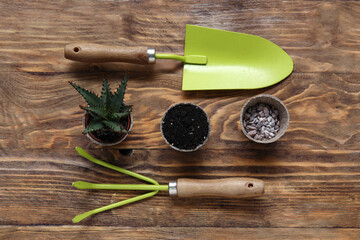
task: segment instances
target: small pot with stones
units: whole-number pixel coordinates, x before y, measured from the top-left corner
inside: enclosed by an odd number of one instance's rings
[[[263,94],[254,97],[247,101],[243,107],[241,111],[240,116],[241,128],[244,134],[251,140],[258,143],[271,143],[277,141],[286,131],[289,125],[289,115],[288,111],[286,107],[281,100],[271,95]]]
[[[210,133],[210,121],[205,111],[200,107],[194,104],[190,103],[180,103],[174,105],[167,110],[163,116],[160,125],[161,132],[164,139],[167,144],[174,149],[183,152],[190,152],[194,151],[198,149],[206,143],[209,137]]]
[[[112,146],[120,143],[125,140],[132,128],[133,124],[133,117],[131,113],[125,117],[121,119],[121,123],[126,127],[127,133],[119,132],[114,131],[110,129],[102,129],[92,132],[87,133],[86,135],[92,142],[101,146]],[[86,129],[92,117],[86,110],[84,113],[83,122],[83,126],[84,130]]]

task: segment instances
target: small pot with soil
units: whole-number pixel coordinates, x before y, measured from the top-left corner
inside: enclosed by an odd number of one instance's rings
[[[102,146],[112,146],[120,143],[125,140],[127,136],[131,130],[133,125],[133,118],[131,112],[129,115],[120,119],[120,124],[125,127],[123,128],[127,131],[126,132],[114,131],[115,130],[105,128],[87,133],[85,134],[92,142]],[[86,130],[89,124],[93,119],[93,118],[89,112],[85,111],[84,113],[83,124],[84,131]]]
[[[255,142],[260,143],[271,143],[277,141],[286,131],[289,125],[289,115],[288,111],[286,107],[281,100],[271,95],[263,94],[254,97],[247,101],[243,107],[241,111],[240,116],[241,128],[246,137]]]
[[[122,142],[127,136],[132,127],[133,121],[131,113],[131,106],[125,105],[123,101],[127,83],[127,75],[125,75],[124,79],[115,93],[112,93],[107,81],[104,78],[102,91],[100,97],[93,93],[71,82],[70,83],[83,97],[87,101],[88,107],[80,106],[81,109],[85,110],[83,121],[84,131],[83,133],[94,143],[104,146],[111,146]]]
[[[169,108],[164,115],[161,122],[160,127],[162,135],[168,145],[174,149],[180,151],[185,152],[189,152],[194,151],[198,149],[206,143],[209,137],[210,133],[210,121],[205,111],[200,107],[194,104],[190,103],[179,103]]]

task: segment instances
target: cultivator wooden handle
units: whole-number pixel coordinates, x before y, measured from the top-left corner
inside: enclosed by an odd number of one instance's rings
[[[180,197],[217,197],[238,198],[242,198],[259,196],[264,193],[264,183],[262,180],[251,178],[233,178],[213,179],[209,180],[189,179],[181,178],[174,182],[169,182],[169,191],[170,195]]]

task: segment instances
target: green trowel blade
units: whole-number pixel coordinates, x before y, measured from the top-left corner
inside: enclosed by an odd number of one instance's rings
[[[293,63],[291,57],[282,49],[270,41],[260,37],[251,35],[190,25],[186,25],[186,30],[184,55],[205,55],[208,61],[206,65],[202,65],[184,64],[182,90],[215,90],[238,89],[254,89],[266,87],[274,84],[286,78],[293,71]]]

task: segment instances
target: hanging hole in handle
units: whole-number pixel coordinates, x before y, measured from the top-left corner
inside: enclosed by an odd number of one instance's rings
[[[249,189],[254,187],[253,183],[248,183],[247,186]]]
[[[78,47],[74,47],[73,50],[76,54],[77,53],[80,51],[80,48]]]

